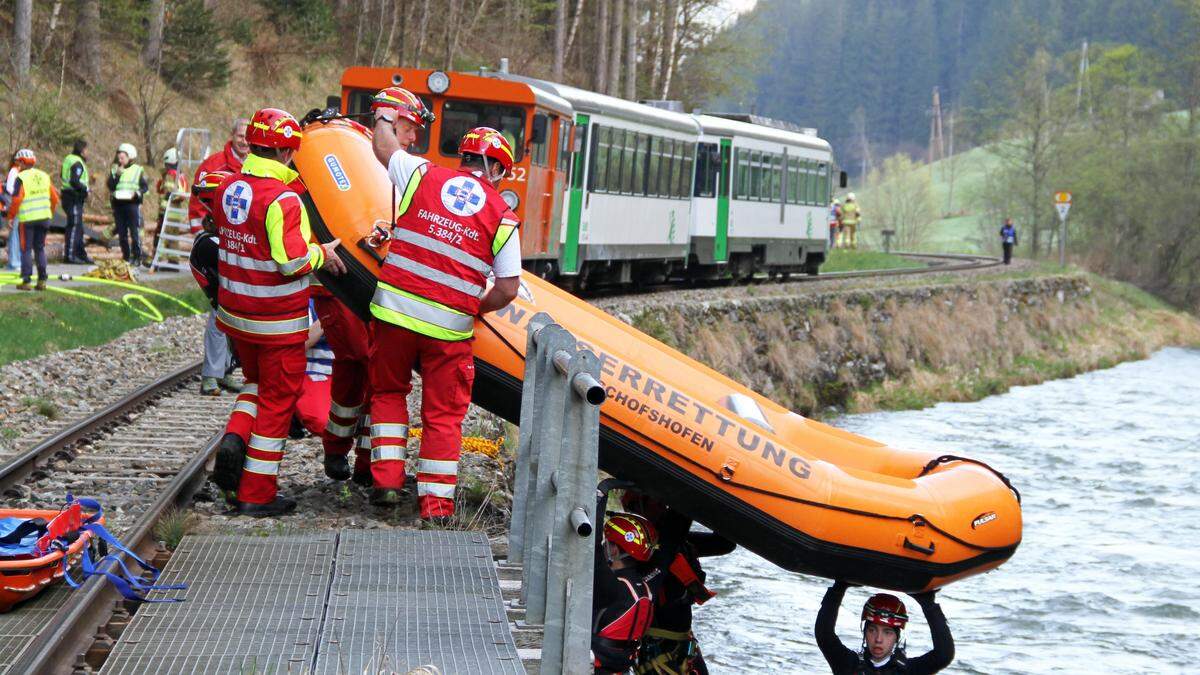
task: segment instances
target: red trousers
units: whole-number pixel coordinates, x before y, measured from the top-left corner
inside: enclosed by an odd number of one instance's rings
[[[371,470],[376,487],[398,488],[405,482],[404,461],[409,422],[407,396],[411,390],[412,369],[419,365],[423,384],[421,412],[423,430],[416,476],[420,515],[424,518],[453,515],[455,486],[461,449],[462,423],[469,405],[474,377],[474,365],[471,341],[449,342],[424,336],[378,320],[374,325],[371,365]]]
[[[278,345],[254,343],[235,338],[234,342],[247,383],[257,383],[257,409],[247,443],[247,453],[238,492],[239,502],[263,504],[273,501],[277,492],[277,478],[292,417],[301,394],[305,379],[306,356],[303,343]],[[239,394],[238,403],[244,401]]]
[[[297,402],[295,412],[305,429],[314,436],[322,436],[327,426],[330,412],[330,391],[331,381],[328,377],[318,380],[306,374],[303,384],[302,392]]]
[[[356,431],[367,437],[369,421],[359,422],[367,414],[366,405],[369,401],[368,362],[370,345],[368,325],[358,318],[343,303],[327,292],[313,294],[314,307],[334,356],[330,386],[330,398],[327,424],[322,435],[323,448],[326,455],[347,455],[353,445]],[[358,451],[356,464],[360,470],[365,470],[369,461],[369,454]]]

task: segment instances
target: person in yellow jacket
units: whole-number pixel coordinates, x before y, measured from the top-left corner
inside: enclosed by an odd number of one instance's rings
[[[22,283],[17,286],[17,290],[45,290],[47,273],[47,261],[45,251],[45,240],[54,211],[58,205],[60,197],[49,175],[36,167],[36,157],[30,149],[21,149],[16,156],[22,167],[15,180],[12,199],[8,211],[9,218],[18,217],[22,247],[21,267]],[[38,275],[36,286],[30,284],[35,256]]]
[[[848,193],[845,202],[841,208],[842,213],[841,222],[841,238],[842,248],[857,249],[857,242],[856,233],[862,217],[862,213],[854,193]]]

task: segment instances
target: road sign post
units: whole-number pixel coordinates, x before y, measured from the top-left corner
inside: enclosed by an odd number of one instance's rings
[[[1055,204],[1060,220],[1059,252],[1060,266],[1065,268],[1065,247],[1066,229],[1065,225],[1072,202],[1072,194],[1069,192],[1055,192]]]

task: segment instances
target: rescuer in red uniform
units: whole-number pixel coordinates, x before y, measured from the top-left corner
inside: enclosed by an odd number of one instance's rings
[[[643,637],[653,618],[657,593],[661,592],[662,571],[653,565],[641,565],[650,561],[658,548],[657,533],[653,525],[642,516],[628,513],[611,513],[605,522],[602,536],[597,537],[593,576],[593,633],[591,643],[595,673],[627,673],[635,666]],[[605,494],[598,497],[596,514],[604,514]]]
[[[229,140],[221,150],[210,155],[198,166],[192,184],[194,185],[200,182],[204,174],[210,171],[225,171],[236,172],[240,170],[248,152],[247,135],[248,122],[244,117],[234,121]],[[189,202],[189,220],[192,234],[196,235],[203,230],[203,222],[207,213],[199,197],[194,192]]]
[[[520,254],[516,217],[494,188],[513,165],[513,150],[498,131],[483,126],[467,132],[459,144],[460,164],[457,169],[439,167],[405,152],[420,128],[434,119],[418,98],[406,90],[394,86],[378,92],[372,104],[375,115],[373,146],[377,158],[388,167],[390,180],[401,190],[397,221],[389,234],[388,252],[370,308],[375,320],[371,364],[371,462],[374,503],[396,503],[405,478],[404,463],[408,432],[407,396],[413,367],[419,365],[423,383],[422,406],[423,433],[416,475],[419,508],[422,519],[443,519],[452,516],[461,444],[461,424],[469,405],[474,377],[472,342],[475,316],[501,309],[514,299],[519,288]],[[489,288],[488,273],[496,277]]]
[[[329,416],[322,437],[325,473],[330,478],[341,481],[353,477],[356,482],[368,487],[372,485],[369,447],[356,449],[356,461],[352,472],[347,458],[357,434],[368,434],[369,417],[366,408],[370,398],[368,371],[368,360],[370,347],[368,325],[314,279],[312,297],[315,311],[324,331],[326,340],[334,355],[329,385],[330,391]]]
[[[313,239],[306,212],[296,189],[302,189],[297,173],[287,167],[301,143],[301,128],[295,118],[280,109],[268,108],[255,112],[246,135],[251,150],[239,172],[218,187],[213,216],[220,240],[217,323],[233,340],[248,384],[257,385],[256,410],[248,444],[235,434],[225,434],[218,451],[212,480],[227,493],[237,490],[237,510],[245,515],[270,516],[286,513],[295,507],[295,501],[277,496],[277,477],[291,420],[305,377],[310,272],[323,268],[340,275],[346,268],[335,252],[339,239],[320,246]]]

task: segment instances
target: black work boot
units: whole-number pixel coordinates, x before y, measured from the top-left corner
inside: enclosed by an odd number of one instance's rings
[[[307,435],[307,431],[298,415],[293,415],[290,425],[288,434],[290,439],[295,440],[303,439]]]
[[[327,477],[337,481],[344,481],[351,478],[352,472],[346,456],[342,455],[324,455],[324,470]]]
[[[265,504],[256,504],[237,501],[237,511],[239,515],[244,515],[254,517],[272,517],[287,514],[294,510],[297,504],[295,500],[283,497],[276,497],[272,502]]]
[[[244,442],[238,435],[231,433],[225,433],[219,444],[214,469],[210,477],[211,481],[226,493],[226,498],[231,501],[230,496],[236,494],[245,461],[246,451]]]
[[[373,477],[371,471],[368,469],[364,471],[360,471],[355,469],[351,478],[354,483],[364,487],[373,487]]]

